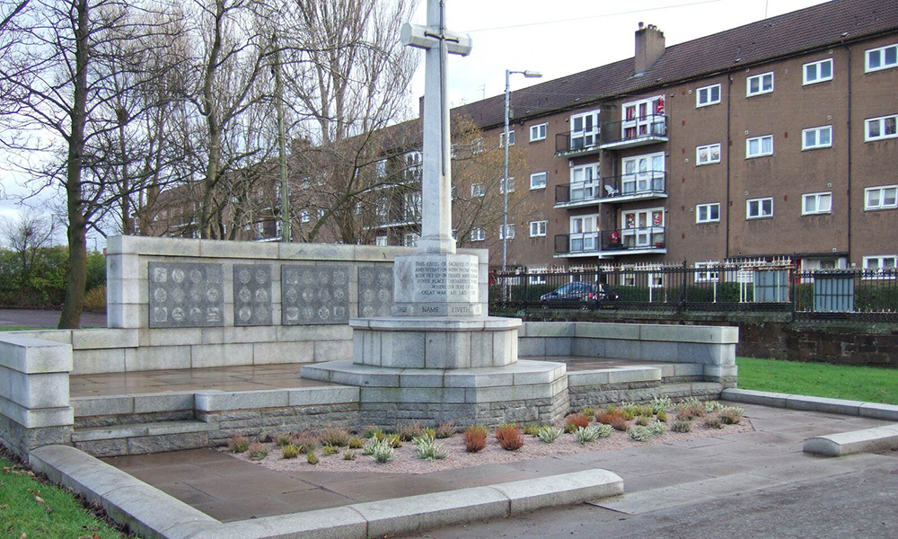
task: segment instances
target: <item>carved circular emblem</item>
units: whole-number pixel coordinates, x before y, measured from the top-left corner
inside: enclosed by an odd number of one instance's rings
[[[321,301],[326,302],[330,300],[331,299],[331,295],[328,289],[324,288],[323,288],[319,290],[318,295],[318,299]]]
[[[252,293],[247,287],[243,287],[238,293],[238,297],[240,301],[245,303],[250,301],[252,298]]]
[[[308,284],[312,284],[314,281],[314,276],[312,272],[310,271],[306,271],[302,273],[302,282]]]
[[[314,314],[314,310],[310,307],[304,307],[301,312],[301,315],[303,319],[309,320],[313,318]]]
[[[254,314],[256,321],[261,322],[267,320],[268,312],[265,307],[258,307]]]
[[[391,295],[389,290],[384,289],[380,289],[377,293],[378,297],[379,300],[383,302],[387,302],[391,300]]]
[[[202,300],[202,295],[201,291],[199,287],[193,287],[192,289],[191,287],[189,294],[190,294],[190,298],[192,302],[198,302]]]
[[[368,318],[373,317],[375,313],[375,309],[371,306],[368,306],[364,307],[362,312],[363,316],[364,317]]]
[[[207,296],[208,301],[215,303],[220,299],[220,291],[216,288],[209,288],[206,293],[206,298]]]
[[[305,288],[302,292],[302,298],[305,302],[309,302],[313,300],[314,298],[314,290],[311,288]]]
[[[238,273],[238,280],[243,284],[248,284],[252,277],[250,271],[245,268],[241,268]]]
[[[266,283],[269,279],[269,271],[260,269],[255,272],[255,279],[258,284],[262,284]]]
[[[322,320],[326,320],[330,318],[330,310],[326,307],[323,306],[318,309],[318,317]]]
[[[360,271],[360,279],[363,283],[367,284],[371,284],[373,282],[374,278],[372,271],[363,271],[365,272]]]
[[[202,272],[198,269],[194,269],[190,271],[190,279],[193,283],[197,284],[201,282],[202,280]]]
[[[252,311],[249,307],[245,306],[239,309],[238,315],[241,321],[247,322],[251,319],[252,315]]]
[[[318,280],[319,284],[326,284],[330,281],[330,277],[327,272],[322,272],[318,274]]]
[[[171,295],[172,299],[175,303],[182,303],[185,297],[185,293],[184,290],[180,288],[176,288],[176,289],[172,291]]]
[[[179,268],[174,268],[171,273],[172,281],[179,283],[183,282],[185,278],[185,274],[183,270]]]
[[[183,309],[179,307],[174,309],[173,308],[171,315],[172,319],[176,321],[177,322],[182,322],[185,318],[185,314]]]
[[[296,288],[291,287],[287,289],[286,294],[285,294],[288,301],[288,302],[292,303],[296,303],[299,295]]]
[[[388,272],[381,272],[378,276],[378,281],[381,285],[385,286],[389,284],[392,280],[392,276],[393,275]]]
[[[375,293],[372,290],[368,289],[363,292],[363,298],[365,302],[370,302],[374,301],[375,297]]]
[[[191,322],[196,323],[201,321],[202,312],[200,308],[196,307],[191,308],[188,317]]]
[[[347,275],[345,271],[341,270],[336,270],[334,273],[334,280],[333,278],[334,283],[338,285],[344,285],[347,281]]]
[[[167,298],[168,294],[164,288],[157,288],[154,292],[154,299],[158,302],[165,302]]]
[[[263,289],[258,289],[255,294],[255,302],[266,303],[269,301],[269,296],[267,291]]]
[[[341,301],[345,298],[346,294],[344,290],[341,288],[337,288],[339,289],[335,289],[333,295],[335,300],[340,301]]]

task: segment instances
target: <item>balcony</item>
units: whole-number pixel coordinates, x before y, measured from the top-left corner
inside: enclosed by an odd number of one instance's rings
[[[555,191],[555,208],[577,208],[597,204],[600,196],[599,181],[591,181],[574,182],[567,184],[557,185]]]
[[[600,152],[599,141],[600,130],[596,129],[590,131],[572,131],[556,134],[555,147],[555,156],[570,158],[594,154]]]
[[[658,254],[667,254],[665,227],[644,227],[636,228],[605,230],[598,232],[564,234],[555,236],[554,258],[592,257],[609,258],[627,255]]]
[[[597,198],[599,203],[621,203],[625,202],[667,198],[666,187],[666,173],[662,171],[651,171],[611,177],[602,178],[602,189]]]
[[[601,131],[601,143],[598,147],[602,150],[618,150],[668,142],[667,125],[667,117],[663,115],[648,115],[641,117],[604,124]]]

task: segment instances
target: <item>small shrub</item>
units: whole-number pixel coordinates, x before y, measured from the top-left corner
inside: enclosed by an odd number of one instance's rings
[[[524,444],[524,438],[521,430],[516,424],[504,424],[496,429],[495,436],[501,448],[508,451],[514,451],[520,449]]]
[[[353,461],[356,460],[357,456],[353,451],[347,451],[343,453],[343,460],[349,461]]]
[[[456,425],[452,422],[442,422],[437,425],[435,432],[435,438],[439,439],[443,439],[448,438],[452,436],[456,433]]]
[[[598,429],[595,427],[587,427],[585,428],[581,427],[575,432],[576,436],[579,443],[584,444],[594,442],[598,437]]]
[[[537,424],[528,424],[523,427],[523,434],[530,436],[538,437],[540,431],[542,427]]]
[[[397,434],[403,442],[413,441],[412,440],[422,435],[422,427],[416,422],[413,423],[402,425],[397,429]]]
[[[652,436],[652,432],[648,427],[638,426],[634,426],[627,430],[627,432],[631,439],[638,441],[644,441],[648,439]]]
[[[613,429],[624,432],[628,430],[629,426],[626,420],[622,418],[617,418],[610,423],[610,425]]]
[[[448,452],[442,448],[442,444],[436,442],[434,437],[426,433],[420,437],[415,439],[414,441],[418,458],[430,461],[443,459],[448,456]]]
[[[725,407],[716,401],[708,401],[703,403],[706,413],[711,413],[717,411]]]
[[[372,455],[377,462],[382,464],[392,460],[394,453],[393,447],[387,440],[374,443]]]
[[[381,428],[373,426],[365,426],[363,437],[366,438],[376,438],[380,435],[384,435],[384,431]]]
[[[636,418],[636,424],[640,426],[648,426],[651,421],[652,420],[648,417],[643,415],[638,415]]]
[[[486,427],[477,425],[472,425],[465,429],[463,435],[466,451],[470,453],[475,453],[480,451],[485,448],[488,431]]]
[[[364,445],[365,442],[364,439],[357,436],[353,436],[349,439],[347,447],[350,449],[361,449]]]
[[[293,436],[291,433],[281,432],[282,433],[277,433],[272,436],[273,440],[279,447],[283,447],[292,443]]]
[[[622,403],[620,409],[621,412],[626,420],[629,421],[635,418],[637,414],[637,405],[633,403]]]
[[[314,452],[315,451],[309,451],[306,455],[307,459],[307,463],[311,465],[317,465],[319,461],[318,457],[317,456]]]
[[[738,424],[741,422],[744,412],[743,408],[735,407],[722,407],[719,411],[720,420],[725,424],[732,425]]]
[[[230,452],[235,453],[243,453],[247,451],[250,445],[250,441],[245,437],[241,435],[237,434],[232,436],[228,441],[227,447]]]
[[[373,437],[368,439],[368,442],[363,446],[362,450],[362,454],[366,456],[371,456],[373,455],[376,444],[381,443]]]
[[[318,447],[319,441],[318,437],[310,431],[304,431],[292,437],[291,443],[300,449],[300,452],[307,453],[314,450]]]
[[[595,425],[592,427],[596,429],[599,438],[606,438],[610,437],[615,429],[611,425],[601,424],[599,425]]]
[[[84,297],[84,309],[89,311],[98,312],[106,311],[107,306],[106,301],[106,285],[99,285],[89,290]]]
[[[422,436],[425,435],[429,436],[431,438],[435,438],[435,429],[431,427],[426,427],[428,428],[422,428]]]
[[[668,420],[668,417],[666,411],[659,411],[656,416],[658,420],[658,421],[665,422],[665,424]]]
[[[401,437],[397,434],[392,434],[387,436],[381,441],[385,441],[393,448],[398,448],[402,447],[402,441]]]
[[[267,456],[269,451],[267,447],[259,441],[251,443],[247,450],[248,457],[252,460],[263,460]]]
[[[339,450],[337,446],[336,446],[325,444],[322,449],[322,455],[326,456],[330,456],[335,454],[339,452]]]
[[[685,420],[679,420],[674,422],[671,428],[674,432],[683,433],[687,433],[692,431],[692,422]]]
[[[287,459],[293,459],[298,457],[301,452],[299,448],[292,444],[286,444],[281,447],[282,458]]]
[[[667,424],[660,422],[654,422],[648,427],[652,434],[653,435],[659,435],[663,434],[667,432]]]
[[[581,413],[576,413],[570,415],[565,418],[565,425],[573,424],[576,428],[585,428],[589,426],[590,419]]]
[[[612,424],[616,421],[622,421],[626,422],[627,420],[624,414],[621,410],[615,409],[612,411],[606,411],[599,414],[596,419],[599,422],[605,424]]]
[[[582,409],[581,409],[580,413],[591,421],[593,420],[595,416],[595,412],[594,408],[590,407],[586,407]]]
[[[563,432],[566,433],[574,433],[579,427],[574,423],[566,423],[563,428]]]
[[[321,433],[320,440],[324,445],[338,447],[343,447],[347,446],[350,438],[351,438],[351,434],[347,429],[338,427],[333,427],[325,430]]]
[[[724,422],[718,417],[705,417],[703,425],[707,428],[723,429],[725,426]]]
[[[664,397],[655,396],[649,405],[655,415],[657,415],[663,412],[666,413],[672,406],[672,402],[670,398]]]
[[[544,426],[538,430],[537,437],[542,441],[546,443],[552,443],[556,441],[563,433],[562,429],[557,428],[552,426]]]
[[[706,413],[704,405],[700,404],[685,404],[680,406],[677,413],[678,417],[681,419],[690,421],[698,417],[704,417]]]

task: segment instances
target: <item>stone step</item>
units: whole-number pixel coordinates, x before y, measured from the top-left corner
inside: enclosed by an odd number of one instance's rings
[[[196,448],[209,447],[209,432],[217,428],[217,425],[195,420],[186,420],[182,421],[173,421],[74,429],[72,440],[76,448],[97,457],[152,453]]]

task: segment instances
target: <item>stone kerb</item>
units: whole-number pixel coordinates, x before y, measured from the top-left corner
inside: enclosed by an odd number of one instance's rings
[[[11,334],[0,336],[0,441],[20,456],[25,456],[30,449],[44,445],[70,442],[74,419],[73,410],[69,403],[69,374],[73,365],[71,345]]]

